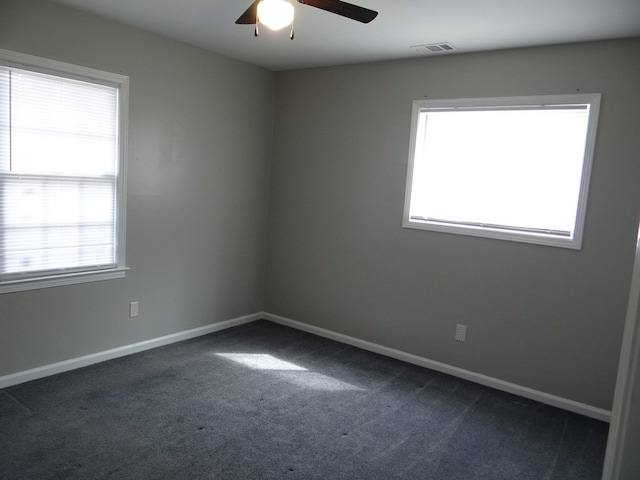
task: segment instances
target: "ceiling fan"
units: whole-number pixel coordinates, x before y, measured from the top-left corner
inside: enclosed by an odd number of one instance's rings
[[[258,36],[258,21],[265,24],[274,30],[277,30],[285,26],[292,25],[293,17],[293,9],[292,5],[284,0],[255,0],[243,14],[236,20],[235,24],[247,24],[256,25],[255,35]],[[370,23],[378,14],[378,12],[356,5],[351,4],[340,0],[297,0],[298,3],[311,6],[363,23]],[[287,18],[281,22],[283,24],[273,28],[264,21],[264,7],[270,3],[278,3],[285,8]],[[293,39],[293,30],[292,28],[290,38]]]

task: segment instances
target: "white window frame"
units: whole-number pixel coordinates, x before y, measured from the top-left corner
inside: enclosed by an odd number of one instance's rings
[[[433,100],[417,100],[413,102],[410,144],[403,221],[403,227],[408,228],[520,242],[581,250],[591,171],[592,167],[601,94],[592,94],[579,94],[513,97],[477,98]],[[417,137],[426,135],[425,131],[419,132],[419,118],[422,112],[437,111],[446,111],[500,108],[541,108],[567,105],[588,105],[589,113],[586,140],[574,228],[570,235],[561,236],[553,232],[535,231],[520,231],[516,228],[503,228],[499,226],[483,224],[458,224],[454,221],[436,221],[411,215],[412,188],[417,188],[414,179],[414,168],[416,160],[421,153],[416,151],[420,142]]]
[[[0,65],[93,83],[115,87],[118,92],[118,158],[116,188],[116,260],[115,267],[106,269],[56,274],[49,274],[45,276],[16,279],[0,282],[0,294],[28,290],[114,279],[124,277],[127,270],[126,263],[126,169],[128,124],[129,78],[126,76],[31,55],[0,49]]]

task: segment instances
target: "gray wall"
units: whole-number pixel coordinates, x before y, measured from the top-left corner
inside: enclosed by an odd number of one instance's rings
[[[8,49],[123,74],[130,76],[130,123],[128,180],[127,262],[131,269],[124,279],[0,295],[0,376],[261,311],[263,302],[268,193],[275,76],[272,72],[41,0],[0,1],[0,48]],[[140,301],[140,317],[128,319],[128,302]]]
[[[610,410],[631,276],[640,205],[640,135],[637,110],[640,103],[640,39],[415,59],[403,61],[284,72],[278,74],[267,262],[265,311],[594,406]],[[405,229],[401,227],[408,154],[411,102],[416,99],[576,93],[601,92],[603,96],[583,246],[581,251]],[[467,343],[454,342],[455,323],[468,324]]]

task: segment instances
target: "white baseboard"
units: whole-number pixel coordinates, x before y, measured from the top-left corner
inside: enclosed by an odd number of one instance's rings
[[[446,364],[362,340],[321,328],[306,324],[280,316],[264,312],[262,318],[280,324],[314,334],[379,354],[444,373],[536,401],[609,423],[611,419],[611,412],[606,410],[543,392]]]
[[[51,364],[12,374],[0,377],[0,389],[86,366],[158,347],[212,333],[261,319],[264,315],[260,312],[252,314],[168,335],[128,345],[100,352]]]
[[[606,422],[611,421],[611,412],[606,410],[525,387],[481,374],[373,343],[318,327],[306,324],[284,317],[266,312],[259,312],[253,314],[132,344],[23,371],[0,377],[0,389],[101,362],[193,338],[258,320],[264,319],[379,354],[444,373],[536,401]]]

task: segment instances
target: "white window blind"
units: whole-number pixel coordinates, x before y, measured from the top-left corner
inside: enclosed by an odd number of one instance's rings
[[[4,66],[0,67],[0,282],[55,275],[115,268],[118,262],[117,253],[119,140],[118,135],[118,87]]]

